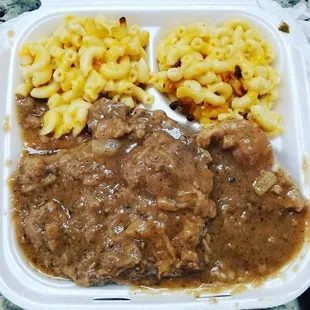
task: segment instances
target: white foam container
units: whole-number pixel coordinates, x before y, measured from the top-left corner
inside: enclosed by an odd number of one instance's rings
[[[126,286],[110,285],[100,287],[80,288],[70,281],[51,278],[35,270],[23,257],[16,243],[11,218],[10,194],[7,182],[9,175],[16,169],[22,145],[16,115],[14,97],[14,88],[22,79],[17,56],[17,52],[24,41],[34,40],[51,34],[66,13],[93,16],[100,13],[112,18],[119,18],[125,16],[130,24],[137,24],[150,32],[150,41],[148,49],[149,62],[152,70],[156,70],[155,50],[157,41],[177,25],[198,21],[214,24],[235,17],[245,18],[273,45],[277,56],[274,65],[281,75],[280,95],[276,109],[283,119],[284,134],[272,141],[277,162],[287,170],[300,187],[306,197],[310,198],[310,170],[302,168],[302,161],[310,158],[310,99],[304,50],[308,44],[300,28],[292,17],[278,5],[267,0],[208,0],[204,1],[170,0],[161,0],[150,2],[138,0],[120,1],[91,0],[87,1],[57,0],[44,2],[41,8],[2,25],[0,29],[0,95],[1,101],[0,122],[5,115],[9,115],[11,128],[8,133],[0,132],[0,176],[3,181],[0,195],[0,292],[14,303],[26,309],[95,309],[99,308],[118,309],[141,309],[147,307],[151,309],[237,309],[263,308],[283,304],[297,297],[310,286],[310,258],[309,243],[305,245],[298,257],[281,271],[279,275],[257,288],[249,286],[245,291],[233,294],[231,289],[225,289],[217,294],[204,292],[199,299],[188,293],[165,291],[159,294],[149,294],[133,291]],[[166,98],[154,89],[149,89],[156,97],[153,109],[165,109],[169,116],[183,124],[187,123],[183,117],[169,109]],[[280,33],[277,28],[282,19],[290,24],[290,34]],[[9,30],[14,30],[14,37],[6,36]],[[5,164],[8,159],[13,161],[11,167]]]

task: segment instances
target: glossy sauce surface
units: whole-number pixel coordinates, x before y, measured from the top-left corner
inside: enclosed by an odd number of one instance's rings
[[[24,106],[19,104],[20,117],[27,147],[22,156],[20,164],[11,181],[14,210],[14,222],[18,242],[28,260],[39,269],[49,274],[72,279],[79,285],[85,286],[102,284],[109,280],[153,287],[198,287],[203,284],[224,283],[244,283],[262,279],[276,272],[297,254],[303,243],[309,214],[306,202],[290,179],[281,171],[271,172],[273,159],[271,147],[264,133],[245,122],[228,122],[196,136],[186,131],[160,111],[151,112],[141,109],[132,114],[122,106],[101,98],[91,109],[88,121],[88,130],[79,138],[68,137],[56,141],[52,138],[39,137],[38,131],[41,114],[41,103],[31,102]],[[261,195],[256,186],[266,173],[275,178],[274,183]]]

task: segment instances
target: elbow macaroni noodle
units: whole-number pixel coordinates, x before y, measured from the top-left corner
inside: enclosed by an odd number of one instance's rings
[[[138,86],[142,83],[148,83],[150,74],[145,48],[149,40],[149,32],[141,31],[139,27],[135,25],[129,27],[124,16],[119,20],[108,20],[102,15],[92,18],[66,16],[62,25],[56,29],[52,36],[38,41],[24,44],[19,51],[20,63],[25,82],[17,86],[15,94],[24,97],[30,95],[35,98],[46,98],[49,109],[43,117],[43,127],[41,131],[42,135],[53,133],[56,138],[71,132],[75,136],[81,132],[85,126],[89,107],[102,95],[117,99],[132,108],[139,102],[148,105],[153,103],[154,97]]]
[[[254,122],[266,132],[271,135],[277,135],[281,133],[280,118],[277,113],[271,110],[277,97],[277,88],[280,81],[279,73],[269,65],[275,56],[271,46],[261,38],[258,32],[245,21],[239,20],[231,20],[218,27],[208,26],[202,23],[194,23],[174,29],[169,35],[159,42],[156,52],[158,62],[159,72],[151,73],[151,80],[158,90],[167,94],[169,98],[174,98],[189,106],[189,110],[203,126],[207,126],[215,121],[219,121],[227,119],[241,119],[246,118]]]

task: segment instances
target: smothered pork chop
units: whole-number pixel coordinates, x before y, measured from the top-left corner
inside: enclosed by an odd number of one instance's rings
[[[187,131],[161,111],[152,112],[140,108],[131,113],[126,106],[103,98],[94,103],[89,112],[88,121],[89,133],[85,133],[84,138],[56,143],[38,138],[37,132],[42,115],[31,117],[20,102],[19,108],[21,123],[28,124],[24,132],[26,141],[31,144],[32,152],[24,152],[17,170],[12,178],[13,202],[18,242],[31,263],[41,270],[50,274],[71,279],[81,286],[99,285],[109,280],[125,283],[199,286],[203,283],[222,281],[228,283],[245,282],[272,274],[291,259],[302,246],[307,213],[304,199],[290,179],[282,172],[272,172],[273,154],[266,134],[246,121],[227,121],[195,135]]]

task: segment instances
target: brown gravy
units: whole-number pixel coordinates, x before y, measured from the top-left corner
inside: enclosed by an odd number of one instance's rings
[[[303,244],[309,212],[304,199],[290,179],[282,172],[271,172],[273,157],[269,143],[264,133],[245,122],[228,122],[196,137],[182,128],[161,112],[148,112],[142,109],[133,114],[116,104],[103,99],[93,105],[88,122],[89,132],[77,139],[66,137],[57,141],[52,138],[41,138],[38,133],[38,124],[43,111],[40,103],[32,102],[25,107],[19,103],[19,112],[25,140],[34,151],[32,156],[25,150],[20,164],[11,181],[15,228],[18,242],[27,259],[37,268],[48,274],[72,279],[79,285],[85,286],[102,284],[109,280],[153,287],[186,288],[196,288],[203,284],[232,284],[259,281],[275,273],[298,253]],[[258,185],[254,188],[263,175],[262,170],[276,179],[262,195]]]
[[[170,288],[176,289],[183,288],[199,288],[204,283],[206,288],[216,285],[222,287],[230,284],[259,283],[278,272],[282,267],[295,257],[305,241],[307,242],[306,228],[309,222],[309,209],[298,213],[293,210],[283,208],[271,199],[270,192],[261,197],[255,197],[249,187],[260,172],[260,168],[244,170],[235,161],[230,152],[223,152],[218,145],[213,145],[209,150],[213,160],[209,168],[215,172],[214,181],[214,186],[211,196],[217,203],[217,216],[207,223],[207,230],[210,237],[210,261],[206,270],[200,273],[181,278],[171,278],[158,280],[154,277],[150,279],[142,279],[136,283],[147,287]],[[279,176],[285,176],[284,172],[279,171]]]

